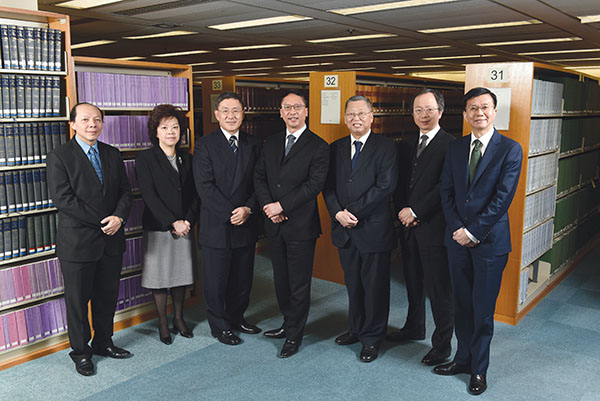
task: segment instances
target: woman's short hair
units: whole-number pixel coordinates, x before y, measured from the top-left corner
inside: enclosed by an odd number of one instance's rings
[[[157,130],[162,120],[166,118],[175,117],[178,121],[180,129],[180,138],[176,146],[179,146],[183,137],[187,131],[187,127],[188,121],[184,111],[180,108],[169,104],[162,104],[154,107],[150,114],[147,125],[148,129],[148,136],[153,145],[158,145]]]

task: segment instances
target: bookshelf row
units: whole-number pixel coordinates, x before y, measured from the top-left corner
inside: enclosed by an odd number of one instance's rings
[[[27,211],[48,209],[54,206],[53,201],[49,198],[46,172],[45,168],[32,169],[4,172],[0,172],[0,216]]]
[[[66,123],[62,122],[45,122],[41,123],[0,123],[0,172],[3,166],[18,166],[44,163],[48,152],[53,149],[66,142],[68,135],[68,127]]]
[[[40,27],[1,24],[0,29],[1,55],[2,65],[4,69],[13,69],[53,71],[59,71],[63,69],[62,64],[63,35],[62,30]]]
[[[61,95],[61,76],[55,76],[9,74],[0,74],[0,118],[28,118],[61,116],[61,107],[65,99]]]
[[[57,216],[56,212],[49,212],[44,214],[6,218],[0,220],[1,224],[0,231],[0,261],[5,262],[17,261],[26,256],[47,251],[54,250],[56,246],[56,234]]]
[[[405,114],[410,115],[412,112],[412,98],[421,90],[423,86],[384,86],[380,84],[356,84],[356,94],[364,96],[370,99],[372,103],[374,113],[384,113]],[[462,91],[438,88],[444,97],[445,103],[445,113],[449,114],[454,113],[462,114]]]
[[[569,157],[563,157],[558,160],[558,186],[557,191],[560,196],[569,193],[574,189],[580,188],[582,184],[590,182],[594,180],[598,181],[600,174],[599,170],[600,166],[600,149],[596,149],[591,151],[574,155]]]

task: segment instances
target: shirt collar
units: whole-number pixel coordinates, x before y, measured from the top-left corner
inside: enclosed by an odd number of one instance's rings
[[[239,144],[239,130],[234,133],[233,135],[228,132],[221,127],[220,128],[222,132],[225,136],[226,140],[229,141],[229,139],[233,136],[235,137]]]
[[[420,131],[419,141],[422,135],[426,135],[428,139],[427,140],[427,144],[429,144],[434,138],[441,128],[438,123],[438,125],[436,125],[436,127],[427,133],[426,134]]]
[[[363,145],[364,146],[371,132],[370,128],[369,131],[364,135],[360,138],[355,138],[352,134],[351,137],[351,145],[353,145],[355,141],[358,141],[362,143]]]
[[[297,132],[291,133],[286,127],[286,138],[290,135],[294,135],[295,139],[295,142],[297,142],[300,136],[306,129],[307,128],[305,124],[303,127],[296,131]]]
[[[473,144],[476,139],[478,139],[482,144],[483,149],[485,149],[489,143],[491,139],[494,132],[494,127],[492,126],[488,132],[487,132],[479,138],[477,138],[472,132],[471,135],[471,149],[473,145]]]
[[[93,146],[91,146],[82,140],[76,135],[75,134],[75,139],[76,141],[82,149],[85,154],[87,155],[89,151],[90,148],[94,148],[99,155],[98,142],[96,141]]]

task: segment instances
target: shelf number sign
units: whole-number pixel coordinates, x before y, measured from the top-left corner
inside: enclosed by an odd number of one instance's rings
[[[324,78],[324,87],[329,88],[333,87],[336,88],[338,87],[338,75],[325,75]]]
[[[488,82],[492,83],[507,82],[508,80],[508,71],[506,68],[500,67],[493,67],[489,69],[488,74]]]
[[[212,90],[215,91],[219,91],[223,90],[223,81],[219,79],[217,80],[212,80]]]

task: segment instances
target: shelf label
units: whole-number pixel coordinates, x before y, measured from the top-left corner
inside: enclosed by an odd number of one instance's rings
[[[337,88],[338,86],[338,75],[325,75],[324,78],[324,87],[328,88],[329,87]]]
[[[216,79],[218,80],[212,80],[212,90],[215,91],[219,91],[223,90],[223,81],[220,79]]]
[[[487,77],[488,83],[493,83],[508,82],[509,71],[508,67],[491,67],[488,71],[488,75]]]
[[[340,124],[341,104],[341,90],[321,90],[321,124]]]

